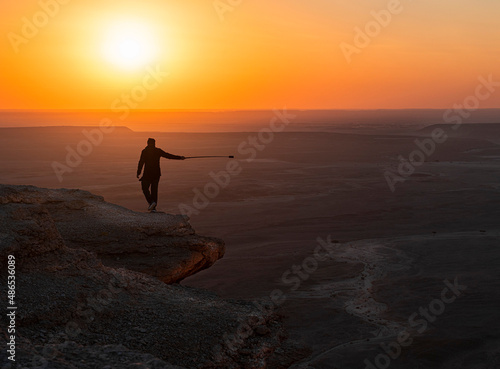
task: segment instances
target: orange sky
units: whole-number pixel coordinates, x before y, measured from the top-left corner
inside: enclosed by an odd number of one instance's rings
[[[131,102],[141,109],[263,109],[283,106],[306,109],[448,108],[473,93],[479,76],[492,74],[500,82],[500,0],[401,0],[399,10],[380,33],[370,38],[371,44],[353,56],[349,64],[340,47],[341,43],[354,45],[355,27],[363,29],[373,18],[372,11],[385,11],[392,0],[244,0],[230,11],[218,15],[213,0],[196,1],[136,0],[107,1],[99,0],[3,1],[0,7],[0,56],[0,109],[109,109],[135,88],[140,99]],[[158,85],[148,80],[149,90],[140,89],[146,75],[147,64],[126,71],[109,62],[102,54],[103,42],[111,26],[124,20],[146,25],[153,35],[157,54],[147,65],[169,73]],[[496,97],[482,103],[482,108],[499,108],[500,100]],[[26,33],[25,20],[35,23],[36,36]]]

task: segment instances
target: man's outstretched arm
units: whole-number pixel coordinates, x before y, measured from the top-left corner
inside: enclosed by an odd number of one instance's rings
[[[137,173],[137,177],[138,179],[142,171],[142,169],[145,163],[144,154],[145,153],[141,153],[141,156],[138,165]]]
[[[161,151],[161,156],[168,159],[177,160],[185,160],[185,157],[183,156],[174,155],[166,152],[162,150]]]

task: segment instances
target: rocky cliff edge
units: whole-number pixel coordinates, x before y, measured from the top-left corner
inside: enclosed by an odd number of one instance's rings
[[[14,255],[16,272],[15,287],[16,364],[24,368],[105,368],[148,368],[285,368],[306,353],[303,348],[289,341],[277,316],[263,304],[246,301],[225,300],[209,292],[170,284],[210,266],[225,254],[223,241],[196,235],[185,217],[163,214],[146,214],[138,213],[104,202],[103,198],[81,190],[52,190],[33,187],[0,185],[0,279],[7,281],[7,258]],[[0,342],[9,339],[6,328],[13,322],[3,313],[0,319]],[[0,357],[0,368],[8,366],[7,352],[3,348]],[[7,282],[0,285],[1,296],[7,296]]]

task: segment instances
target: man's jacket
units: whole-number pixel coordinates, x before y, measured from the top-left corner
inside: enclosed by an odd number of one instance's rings
[[[141,175],[140,174],[144,165],[144,173],[141,179],[154,180],[158,179],[161,175],[160,162],[160,158],[163,157],[169,159],[180,160],[183,158],[180,156],[174,155],[167,153],[161,149],[153,146],[148,146],[142,151],[141,156],[138,164],[137,175]]]

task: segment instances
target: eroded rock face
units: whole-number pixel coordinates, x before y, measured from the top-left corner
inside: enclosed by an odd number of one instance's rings
[[[43,189],[31,186],[10,186],[0,185],[0,204],[12,207],[17,214],[10,215],[15,219],[23,216],[22,211],[29,205],[38,205],[40,211],[48,211],[48,218],[52,219],[64,243],[71,248],[82,248],[96,254],[104,265],[117,268],[122,267],[151,275],[167,283],[175,283],[212,265],[224,255],[225,248],[223,240],[196,235],[187,218],[181,215],[139,213],[104,201],[103,197],[94,195],[86,191],[61,189],[57,190]],[[52,237],[50,233],[45,237]]]
[[[84,191],[46,190],[22,186],[0,186],[0,258],[3,266],[8,254],[16,257],[16,303],[18,307],[16,318],[17,363],[24,368],[209,368],[286,368],[303,354],[303,349],[288,343],[281,324],[275,314],[250,302],[224,300],[207,291],[166,284],[154,277],[146,257],[157,249],[179,248],[177,263],[170,262],[170,281],[183,276],[186,261],[192,265],[191,271],[214,262],[223,250],[220,241],[197,236],[183,217],[158,217],[152,226],[143,216],[104,202],[101,198]],[[120,254],[123,268],[109,267],[111,256],[105,264],[98,258],[99,253],[87,251],[100,250],[103,256]],[[8,324],[6,314],[0,316],[0,344],[4,347]],[[9,363],[3,352],[0,356],[0,368]],[[129,270],[129,262],[136,270],[143,266],[149,274]],[[143,260],[131,260],[141,254],[136,247],[144,247]],[[7,269],[1,267],[0,280],[7,280]],[[4,282],[0,286],[0,295],[5,297],[7,286]],[[169,255],[166,249],[157,255]],[[162,243],[161,238],[169,238],[167,243]],[[161,219],[169,221],[161,226]],[[102,252],[109,247],[113,252]],[[202,256],[188,257],[189,253]],[[205,254],[209,261],[202,260]]]

